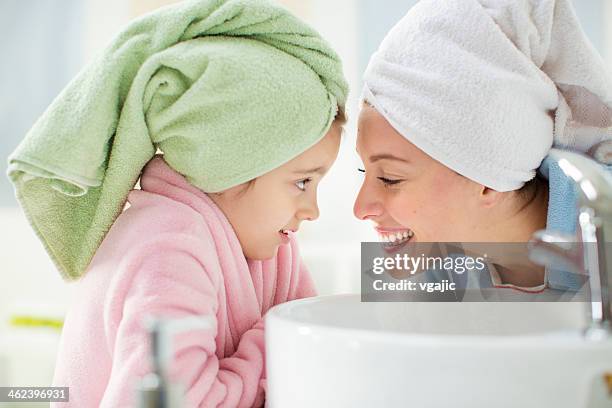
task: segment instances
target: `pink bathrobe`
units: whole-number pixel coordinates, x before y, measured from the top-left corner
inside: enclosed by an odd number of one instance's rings
[[[300,258],[294,236],[287,245],[280,246],[276,257],[265,261],[246,261],[239,242],[228,220],[208,196],[190,184],[158,156],[145,166],[141,180],[141,190],[132,190],[127,198],[131,206],[119,216],[96,253],[84,278],[77,282],[77,297],[66,318],[59,351],[53,386],[69,386],[69,403],[58,403],[51,406],[84,408],[103,407],[135,407],[135,388],[139,379],[151,370],[149,339],[141,323],[147,314],[177,317],[192,315],[207,315],[216,317],[216,330],[198,330],[176,337],[172,370],[173,378],[181,380],[187,390],[187,406],[208,407],[241,407],[262,406],[264,402],[265,380],[263,316],[271,306],[294,299],[316,295],[313,284]]]

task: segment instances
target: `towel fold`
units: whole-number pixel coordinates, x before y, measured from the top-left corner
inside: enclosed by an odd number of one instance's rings
[[[327,132],[339,107],[345,104],[347,88],[338,56],[316,32],[284,9],[265,0],[191,0],[164,8],[136,20],[118,35],[107,48],[68,85],[36,123],[9,159],[8,175],[15,186],[17,197],[34,229],[64,279],[76,279],[82,275],[103,238],[122,209],[128,193],[137,181],[142,169],[159,148],[170,166],[203,191],[216,192],[250,180],[287,162],[319,141]]]
[[[498,191],[516,190],[532,177],[552,146],[585,152],[600,142],[608,143],[612,138],[612,78],[603,61],[584,34],[569,0],[422,0],[390,31],[370,61],[365,74],[364,98],[379,111],[398,132],[430,156],[462,175]],[[612,162],[611,154],[605,160]]]

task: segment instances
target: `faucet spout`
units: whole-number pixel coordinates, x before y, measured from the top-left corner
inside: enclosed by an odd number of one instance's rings
[[[611,244],[606,242],[612,235],[612,175],[598,163],[584,155],[573,152],[556,149],[552,149],[550,154],[557,162],[564,174],[574,181],[578,188],[577,211],[577,232],[573,238],[576,242],[572,245],[567,235],[541,231],[536,232],[530,244],[530,254],[533,260],[546,266],[563,265],[574,271],[578,271],[587,275],[591,297],[590,310],[591,323],[586,333],[591,337],[609,336],[612,332],[612,255],[608,249]]]

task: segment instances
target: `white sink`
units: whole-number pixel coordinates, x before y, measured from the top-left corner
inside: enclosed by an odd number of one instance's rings
[[[266,316],[267,407],[279,408],[322,407],[378,408],[387,407],[482,407],[543,408],[612,407],[605,375],[612,375],[612,339],[594,341],[584,339],[580,330],[585,324],[587,305],[579,302],[532,303],[360,303],[360,295],[336,295],[294,301],[276,306]]]

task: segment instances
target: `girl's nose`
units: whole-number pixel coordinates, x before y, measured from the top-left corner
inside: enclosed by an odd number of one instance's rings
[[[301,220],[307,220],[312,221],[318,219],[320,214],[316,198],[313,200],[308,200],[302,208],[298,211],[297,218]]]
[[[377,198],[377,194],[369,189],[367,181],[364,181],[356,198],[353,209],[355,217],[361,220],[365,220],[378,217],[382,214],[383,208],[380,202]]]

